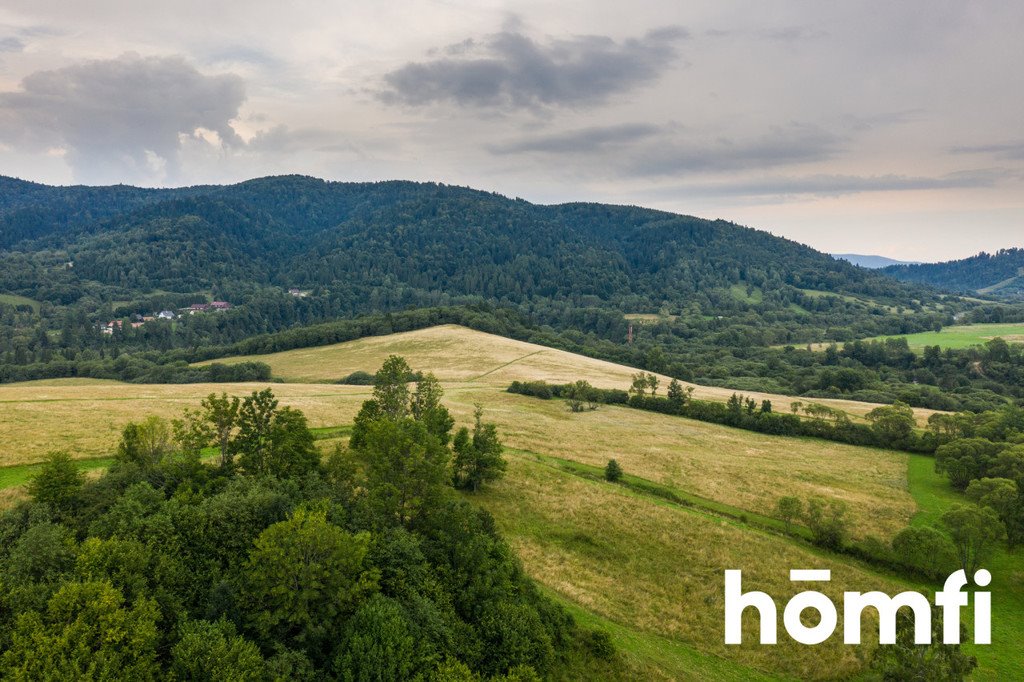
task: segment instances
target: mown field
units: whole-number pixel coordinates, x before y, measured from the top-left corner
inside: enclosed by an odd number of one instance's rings
[[[584,622],[607,629],[637,679],[747,680],[752,679],[834,679],[858,675],[870,657],[871,646],[848,647],[835,640],[817,647],[796,646],[781,633],[780,645],[727,647],[723,644],[723,570],[744,569],[744,589],[761,589],[774,596],[780,608],[796,590],[787,577],[790,568],[831,568],[834,580],[824,591],[839,603],[842,590],[931,589],[850,557],[818,551],[800,537],[787,537],[769,516],[780,495],[839,497],[849,505],[852,536],[887,540],[908,523],[934,523],[943,509],[960,499],[931,468],[931,459],[813,440],[773,437],[650,412],[605,406],[593,412],[571,414],[560,400],[545,401],[504,392],[512,379],[589,380],[595,385],[625,387],[633,370],[571,354],[451,327],[258,357],[289,382],[270,385],[283,403],[305,411],[324,449],[345,441],[348,425],[371,388],[327,383],[357,370],[374,371],[388,354],[403,354],[414,368],[435,373],[443,382],[446,403],[460,425],[470,423],[475,403],[485,405],[485,419],[496,422],[508,450],[508,476],[472,500],[490,510],[532,577]],[[265,384],[131,385],[102,381],[56,380],[0,387],[0,465],[20,465],[0,469],[0,507],[19,498],[36,462],[50,449],[65,448],[92,470],[105,465],[124,423],[151,413],[173,418],[214,390],[243,396]],[[976,652],[983,666],[976,679],[1012,679],[1021,662],[1018,643],[1024,634],[1024,578],[1019,557],[1002,552],[994,565],[994,645]],[[629,485],[613,485],[600,480],[599,471],[611,457],[622,463]],[[745,636],[754,640],[756,620],[747,618]],[[719,389],[702,389],[704,397],[714,397]]]
[[[945,348],[961,349],[983,344],[995,338],[1002,338],[1008,342],[1015,343],[1024,343],[1024,322],[1014,324],[988,324],[962,325],[947,327],[938,332],[924,332],[905,336],[911,349],[919,350],[927,346],[938,346]],[[879,340],[888,337],[878,337],[871,340]]]
[[[443,325],[426,329],[380,337],[371,337],[334,345],[293,350],[257,356],[242,356],[215,360],[227,364],[256,360],[270,364],[274,375],[288,382],[333,383],[356,371],[374,371],[390,353],[402,355],[416,368],[429,368],[442,382],[494,386],[504,389],[514,380],[544,380],[550,383],[564,383],[583,378],[599,388],[628,388],[637,369],[572,353],[473,330],[455,325]],[[815,399],[815,401],[844,411],[854,418],[861,418],[878,405],[850,400]],[[687,384],[693,387],[695,398],[725,402],[736,391],[725,388]],[[795,399],[788,396],[756,392],[745,392],[756,401],[771,400],[776,409],[786,410]],[[934,411],[917,408],[918,421],[923,424]],[[662,392],[670,379],[662,376]]]

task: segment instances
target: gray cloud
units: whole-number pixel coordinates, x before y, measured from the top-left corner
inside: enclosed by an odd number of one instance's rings
[[[422,62],[411,62],[384,76],[387,88],[379,95],[385,102],[418,105],[449,101],[461,105],[515,108],[594,105],[605,101],[612,95],[627,91],[654,80],[677,58],[677,44],[689,34],[679,27],[665,27],[619,42],[605,36],[583,36],[540,43],[512,27],[478,42],[469,40],[444,49],[443,56]]]
[[[769,132],[760,136],[711,138],[696,131],[680,130],[678,126],[632,123],[586,128],[546,135],[534,136],[488,146],[488,150],[499,155],[529,153],[558,154],[563,160],[570,156],[597,157],[596,167],[607,169],[620,176],[645,177],[752,170],[824,160],[839,153],[845,138],[812,125],[794,124],[772,128]]]
[[[489,146],[488,149],[494,154],[512,154],[528,152],[553,153],[592,153],[609,146],[635,142],[661,133],[665,129],[654,125],[635,123],[616,125],[591,127],[565,132],[525,138],[509,142]]]
[[[839,153],[844,138],[814,126],[793,124],[789,126],[774,128],[770,133],[755,137],[737,139],[723,137],[713,140],[665,140],[638,150],[623,169],[629,174],[643,176],[672,175],[693,172],[713,172],[755,169],[826,160]]]
[[[20,38],[13,36],[8,36],[6,37],[0,38],[0,53],[5,52],[20,52],[24,50],[25,44]]]
[[[216,132],[225,148],[244,144],[231,125],[245,99],[244,82],[234,75],[205,76],[179,57],[143,57],[128,53],[116,59],[84,62],[56,70],[35,72],[22,80],[20,91],[0,93],[0,137],[21,148],[63,148],[77,178],[98,182],[121,182],[127,179],[175,180],[182,136],[194,136],[200,128]]]
[[[708,196],[741,196],[780,197],[800,195],[837,196],[869,192],[879,192],[992,187],[1007,177],[1007,170],[995,168],[960,171],[936,177],[910,176],[891,174],[871,176],[833,175],[822,174],[799,177],[775,177],[749,182],[705,184],[683,191]]]
[[[1024,160],[1024,142],[1007,143],[971,146],[963,146],[951,147],[950,152],[957,154],[992,154],[998,157],[1003,158],[1017,160]]]

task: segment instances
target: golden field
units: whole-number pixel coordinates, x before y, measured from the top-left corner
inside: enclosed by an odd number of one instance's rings
[[[482,404],[510,450],[508,475],[471,500],[490,510],[529,573],[560,599],[611,625],[618,645],[636,666],[638,679],[834,679],[861,671],[871,651],[834,642],[811,648],[787,643],[783,632],[779,645],[726,647],[722,638],[722,570],[732,567],[744,569],[744,589],[762,589],[775,597],[780,609],[797,590],[788,579],[789,568],[831,568],[834,586],[822,590],[839,603],[842,590],[908,589],[850,560],[819,552],[802,542],[604,482],[588,480],[532,459],[531,452],[600,467],[614,457],[629,474],[744,511],[769,515],[781,495],[833,497],[847,502],[853,537],[891,538],[918,510],[908,491],[908,455],[813,440],[775,437],[629,408],[604,406],[593,412],[571,413],[561,400],[545,401],[505,392],[510,381],[543,379],[553,383],[583,378],[598,386],[627,388],[635,369],[455,327],[439,328],[258,357],[289,383],[141,385],[79,379],[30,382],[0,387],[0,466],[38,462],[51,449],[65,449],[78,458],[111,454],[125,423],[154,413],[172,419],[213,391],[242,396],[270,386],[282,403],[303,410],[314,427],[349,425],[371,388],[327,383],[358,370],[373,372],[389,354],[404,355],[414,369],[437,374],[445,390],[444,401],[460,425],[471,423],[474,405]],[[697,397],[725,400],[733,391],[698,387]],[[14,487],[0,492],[0,506],[19,499],[25,492]],[[850,402],[851,415],[863,415],[874,406]],[[346,439],[336,436],[317,442],[325,451]],[[745,636],[754,641],[756,620],[747,617]],[[789,405],[789,397],[767,396],[778,405]]]
[[[752,668],[797,679],[836,679],[857,673],[871,656],[871,646],[844,646],[841,636],[814,647],[795,644],[781,632],[777,646],[760,646],[756,617],[744,617],[744,645],[727,647],[723,641],[724,605],[722,595],[725,568],[743,569],[743,590],[759,589],[773,596],[780,613],[791,596],[807,588],[789,582],[790,568],[830,568],[833,582],[815,586],[841,608],[843,591],[880,589],[895,594],[907,586],[785,540],[697,512],[634,494],[618,486],[579,478],[543,465],[512,456],[507,477],[478,499],[493,515],[534,579],[589,611],[642,632],[653,633]],[[864,616],[863,632],[877,628],[877,616]]]
[[[446,403],[461,424],[470,424],[475,403],[483,404],[510,447],[565,458],[597,467],[615,457],[628,473],[745,510],[768,514],[783,495],[837,497],[848,503],[856,537],[874,535],[886,540],[906,524],[915,509],[906,485],[907,457],[898,453],[804,439],[774,437],[701,422],[609,405],[593,412],[571,414],[560,400],[545,401],[507,393],[504,388],[514,379],[544,379],[554,383],[583,377],[598,387],[627,387],[635,370],[610,363],[447,325],[388,337],[373,337],[339,345],[258,356],[286,379],[305,382],[345,375],[357,370],[374,371],[389,354],[402,354],[415,369],[432,372],[443,381]],[[6,436],[0,443],[0,466],[38,462],[51,450],[62,449],[77,457],[104,456],[113,452],[124,424],[152,413],[173,419],[213,391],[242,396],[270,385],[281,402],[304,411],[313,427],[348,425],[371,392],[369,387],[318,383],[142,385],[71,378],[0,386],[0,429]],[[727,397],[729,390],[700,388],[701,397]],[[774,396],[774,400],[787,404],[790,398]],[[855,403],[865,413],[871,406]]]
[[[560,350],[477,331],[456,325],[442,325],[421,330],[363,339],[327,346],[299,349],[263,355],[241,356],[208,361],[229,364],[248,361],[261,361],[271,366],[274,376],[289,382],[304,383],[335,382],[356,371],[374,372],[389,354],[404,356],[413,368],[432,372],[443,382],[506,387],[514,380],[542,380],[552,383],[563,383],[583,379],[600,388],[628,388],[637,369]],[[814,399],[813,401],[844,411],[854,418],[861,417],[879,405],[848,400]],[[725,402],[736,391],[732,389],[686,384],[693,387],[695,398]],[[758,401],[771,400],[777,411],[787,411],[794,397],[756,392],[743,392]],[[916,409],[919,423],[924,424],[934,410]],[[670,380],[667,376],[661,376],[662,393]]]

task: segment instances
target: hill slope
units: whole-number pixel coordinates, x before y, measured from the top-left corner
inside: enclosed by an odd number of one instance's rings
[[[941,263],[909,265],[896,265],[885,268],[882,272],[903,281],[926,284],[957,292],[974,292],[1008,298],[1024,298],[1024,248],[1010,248],[990,254],[984,252],[969,258]]]
[[[330,183],[306,177],[276,177],[228,186],[159,191],[128,188],[53,188],[4,179],[5,199],[0,202],[0,248],[8,247],[0,288],[36,298],[53,284],[43,262],[25,257],[44,252],[65,254],[74,267],[60,276],[66,300],[90,292],[191,292],[241,284],[331,290],[331,300],[347,313],[438,303],[444,297],[470,296],[515,303],[543,300],[573,300],[576,304],[613,305],[626,312],[650,310],[691,297],[707,300],[707,292],[740,283],[774,291],[784,286],[907,300],[916,295],[914,290],[835,260],[808,247],[749,228],[641,208],[595,204],[536,205],[466,188],[404,182],[368,183]],[[29,216],[50,216],[48,223]]]

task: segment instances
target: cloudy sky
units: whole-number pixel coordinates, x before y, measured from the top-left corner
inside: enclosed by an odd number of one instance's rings
[[[868,253],[935,261],[1024,243],[1024,3],[1014,0],[968,3],[937,0],[899,2],[679,1],[502,2],[497,0],[244,2],[5,1],[0,9],[0,173],[43,182],[164,186],[231,182],[268,174],[299,173],[340,180],[414,179],[473,186],[544,203],[584,200],[637,204],[712,218],[720,217],[790,237],[827,251]]]

